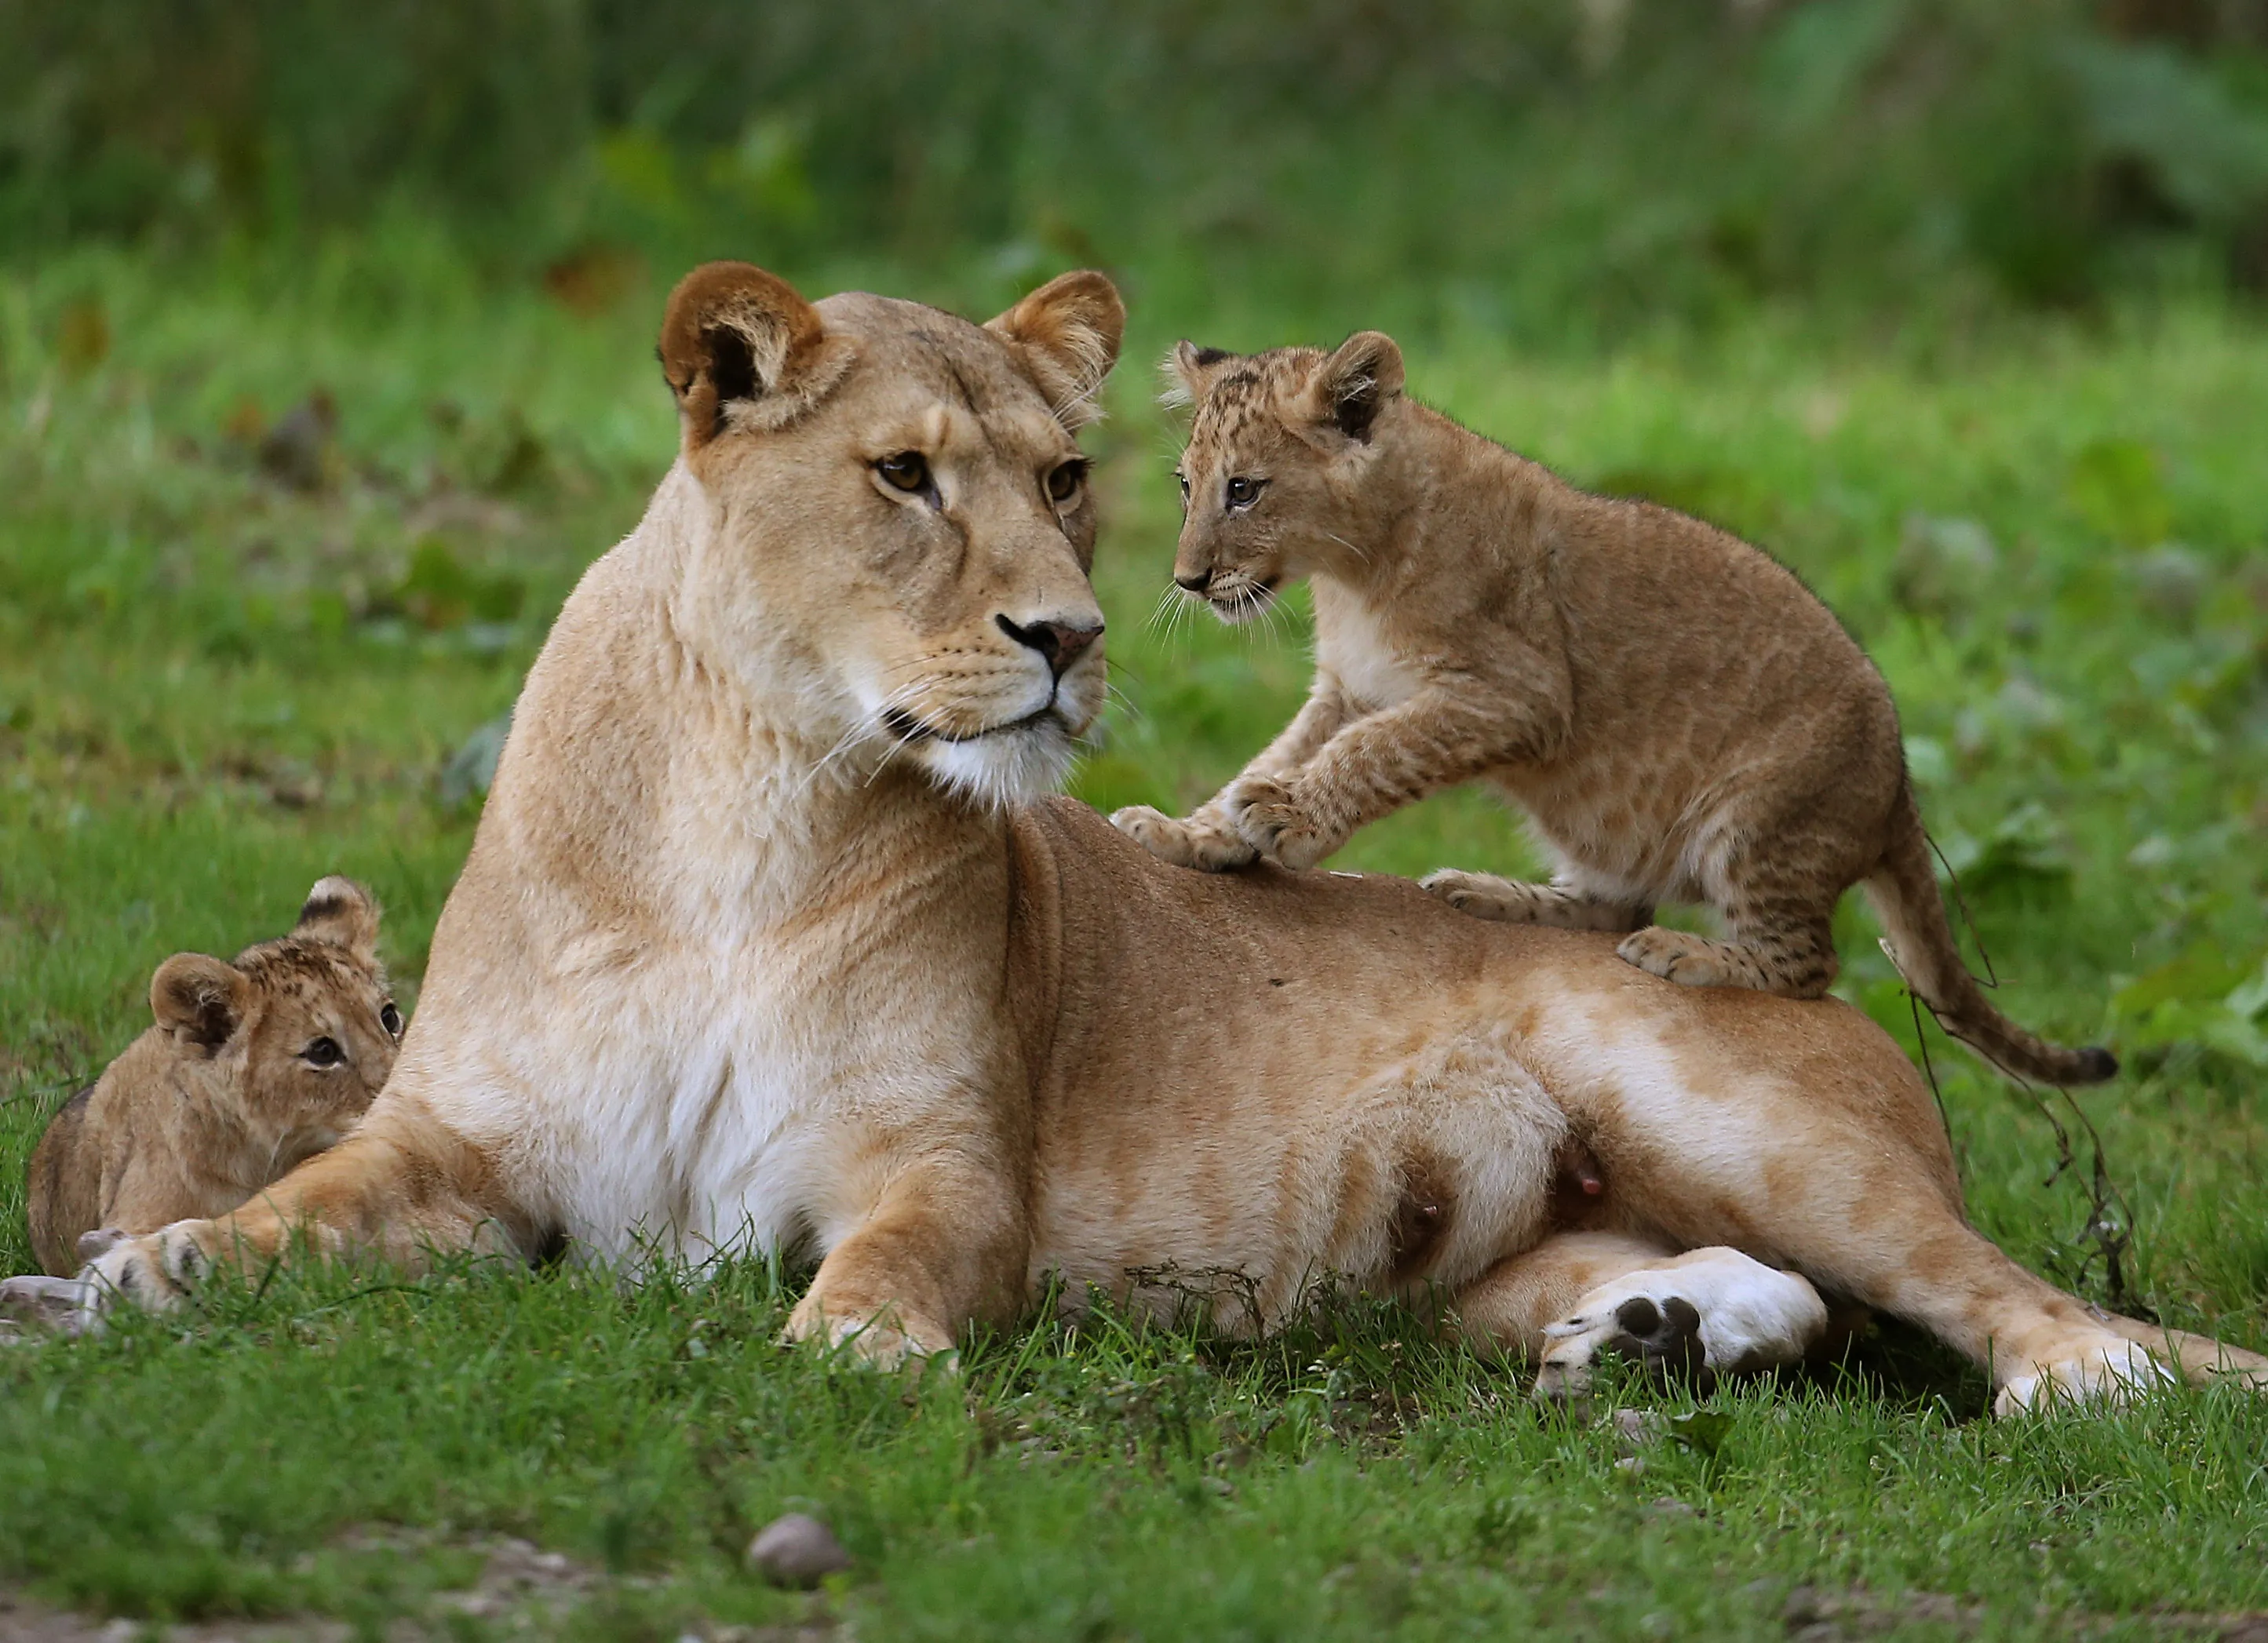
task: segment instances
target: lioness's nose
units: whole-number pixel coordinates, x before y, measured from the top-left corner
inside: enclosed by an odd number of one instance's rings
[[[1175,574],[1173,579],[1177,586],[1189,593],[1202,593],[1209,583],[1211,578],[1209,571],[1188,574]]]
[[[1103,634],[1103,623],[1098,620],[1090,625],[1046,619],[1021,625],[1002,614],[995,619],[1001,630],[1012,639],[1040,652],[1056,676],[1060,677],[1075,659]]]

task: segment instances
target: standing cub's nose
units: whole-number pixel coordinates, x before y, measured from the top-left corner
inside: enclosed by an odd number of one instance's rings
[[[1104,630],[1101,621],[1086,626],[1048,619],[1020,625],[1002,614],[995,618],[1000,630],[1016,642],[1037,651],[1048,663],[1053,674],[1058,678]]]

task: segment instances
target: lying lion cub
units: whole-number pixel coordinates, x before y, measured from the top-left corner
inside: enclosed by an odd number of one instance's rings
[[[334,875],[314,884],[290,934],[246,949],[231,963],[195,952],[174,954],[157,969],[149,991],[155,1021],[99,1078],[55,1115],[28,1167],[28,1217],[33,1253],[48,1273],[67,1275],[124,1234],[145,1234],[184,1218],[224,1214],[310,1156],[334,1145],[364,1112],[391,1072],[403,1025],[375,953],[380,910],[360,885]]]
[[[225,1219],[184,1221],[105,1251],[74,1285],[77,1328],[122,1303],[176,1307],[217,1264],[372,1250],[413,1268],[468,1248],[615,1263],[741,1249],[821,1257],[788,1330],[883,1364],[951,1350],[973,1323],[1011,1319],[1061,1278],[1174,1306],[1142,1273],[1225,1273],[1218,1316],[1245,1330],[1282,1320],[1327,1271],[1377,1295],[1441,1294],[1488,1350],[1540,1356],[1543,1392],[1573,1390],[1609,1348],[1742,1370],[1802,1356],[1829,1327],[1820,1290],[1917,1321],[1992,1369],[2005,1409],[2225,1372],[2261,1378],[2268,1360],[2100,1316],[2018,1267],[1964,1221],[1952,1153],[1926,1086],[1889,1036],[1845,1005],[1667,985],[1620,961],[1605,937],[1465,917],[1404,881],[1280,872],[1199,875],[1157,862],[1084,806],[1045,796],[1103,704],[1102,615],[1088,578],[1095,509],[1076,439],[1119,345],[1123,311],[1101,275],[1064,275],[983,327],[913,303],[844,293],[815,304],[753,266],[698,269],[671,296],[659,353],[680,411],[681,452],[636,532],[585,573],[528,675],[470,855],[437,926],[417,1014],[393,1076],[350,1135]]]
[[[1625,961],[1673,982],[1818,998],[1837,973],[1830,920],[1843,891],[1864,881],[1900,969],[1950,1031],[2009,1072],[2059,1084],[2099,1082],[2117,1071],[2109,1052],[2047,1044],[2002,1017],[1962,965],[1940,897],[1888,688],[1864,653],[1794,575],[1733,535],[1665,508],[1593,496],[1403,395],[1403,360],[1391,338],[1363,332],[1335,351],[1289,347],[1244,358],[1182,343],[1173,357],[1197,413],[1180,471],[1186,505],[1174,580],[1233,623],[1259,613],[1288,578],[1312,579],[1317,667],[1307,704],[1234,782],[1183,822],[1138,807],[1114,819],[1163,859],[1218,871],[1265,858],[1298,869],[1321,861],[1363,825],[1446,786],[1484,777],[1522,805],[1563,866],[1550,886],[1444,870],[1425,882],[1452,905],[1488,918],[1617,932]],[[1657,901],[1706,902],[1726,918],[1729,940],[1653,926]]]

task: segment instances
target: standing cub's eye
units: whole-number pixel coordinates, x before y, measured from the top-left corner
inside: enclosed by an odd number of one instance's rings
[[[1087,464],[1083,459],[1073,459],[1059,465],[1049,472],[1046,479],[1046,490],[1049,497],[1058,503],[1067,502],[1076,495],[1086,472]]]
[[[394,1003],[388,999],[383,1005],[379,1013],[381,1027],[390,1037],[399,1041],[403,1030],[403,1020]]]
[[[340,1065],[345,1058],[340,1045],[329,1036],[320,1036],[307,1043],[300,1053],[300,1058],[318,1069],[328,1069]]]
[[[1234,476],[1226,481],[1225,494],[1227,505],[1232,509],[1248,507],[1256,501],[1266,482],[1242,476]]]
[[[909,492],[919,491],[928,487],[931,482],[931,474],[926,460],[919,452],[906,451],[885,457],[874,465],[885,481],[896,489]]]

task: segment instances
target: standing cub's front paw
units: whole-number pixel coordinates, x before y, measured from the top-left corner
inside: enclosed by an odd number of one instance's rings
[[[1110,817],[1113,825],[1144,846],[1152,855],[1174,865],[1211,873],[1249,866],[1256,855],[1250,844],[1204,809],[1186,820],[1176,820],[1146,805],[1122,807]]]
[[[1262,855],[1291,869],[1307,869],[1331,854],[1345,842],[1346,834],[1330,829],[1300,803],[1291,787],[1273,777],[1248,776],[1238,778],[1220,797],[1221,810],[1244,842]]]

